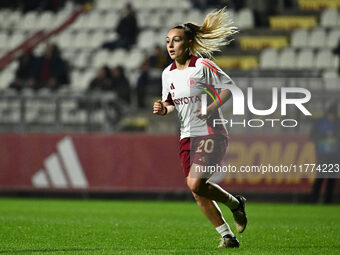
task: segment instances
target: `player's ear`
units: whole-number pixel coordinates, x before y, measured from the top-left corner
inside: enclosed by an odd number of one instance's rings
[[[193,40],[189,40],[187,41],[188,43],[186,49],[186,51],[190,51],[191,46],[192,48]]]

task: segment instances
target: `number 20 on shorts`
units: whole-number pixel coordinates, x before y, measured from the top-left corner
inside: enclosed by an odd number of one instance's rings
[[[199,145],[196,151],[197,152],[202,152],[202,148],[204,151],[204,152],[208,153],[212,153],[214,149],[214,140],[210,139],[205,139],[207,140],[201,140]]]

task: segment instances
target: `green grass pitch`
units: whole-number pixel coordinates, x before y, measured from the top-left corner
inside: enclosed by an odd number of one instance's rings
[[[0,199],[0,254],[156,254],[284,254],[340,254],[340,205],[331,206],[287,204],[266,204],[248,203],[247,208],[249,223],[246,231],[242,234],[237,234],[241,245],[239,249],[218,249],[219,236],[214,228],[204,217],[195,203],[191,202],[122,201],[80,200],[7,199]],[[221,206],[225,217],[234,231],[231,213],[225,206]]]

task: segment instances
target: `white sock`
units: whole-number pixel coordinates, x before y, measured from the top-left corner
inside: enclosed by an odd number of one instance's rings
[[[228,223],[225,222],[224,224],[216,228],[217,232],[223,237],[228,234],[232,236],[234,236],[233,232],[231,231],[229,226]]]

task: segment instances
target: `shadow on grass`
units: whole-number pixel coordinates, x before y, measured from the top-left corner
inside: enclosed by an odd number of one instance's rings
[[[0,254],[19,254],[32,253],[36,253],[47,252],[45,253],[54,252],[82,252],[99,251],[104,249],[100,249],[82,248],[70,248],[56,249],[50,248],[52,249],[46,248],[42,249],[31,249],[13,250],[0,250]]]

